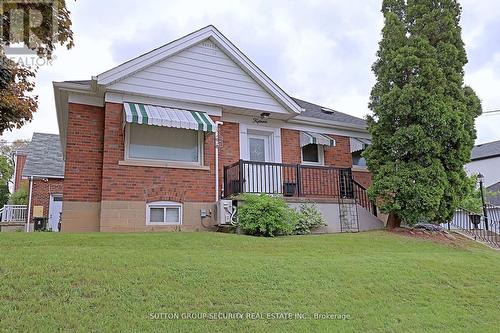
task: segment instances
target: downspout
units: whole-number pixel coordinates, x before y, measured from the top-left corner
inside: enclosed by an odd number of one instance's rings
[[[215,124],[216,124],[215,139],[215,202],[218,202],[220,198],[219,187],[219,126],[224,124],[222,123],[224,122],[216,121]]]
[[[27,214],[26,220],[27,218],[26,228],[26,232],[29,232],[29,228],[31,211],[32,199],[33,181],[33,176],[31,176],[29,182],[29,193],[28,210],[26,216]]]

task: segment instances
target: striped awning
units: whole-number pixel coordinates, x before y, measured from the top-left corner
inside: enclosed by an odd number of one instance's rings
[[[362,138],[355,138],[351,137],[350,140],[351,153],[363,150],[367,148],[367,146],[371,144],[371,140]]]
[[[168,127],[180,128],[205,131],[206,132],[215,132],[216,126],[210,117],[204,112],[193,111],[167,107],[150,105],[137,103],[124,102],[125,123],[132,123]]]
[[[332,138],[324,134],[317,133],[311,132],[300,132],[300,141],[301,147],[305,146],[309,144],[316,144],[328,146],[336,146],[336,141]]]

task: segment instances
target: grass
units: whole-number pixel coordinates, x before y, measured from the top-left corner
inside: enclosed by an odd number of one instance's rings
[[[462,246],[441,245],[430,241],[414,239],[385,232],[308,236],[267,239],[215,233],[109,234],[12,233],[0,235],[0,330],[40,332],[68,331],[77,332],[140,331],[197,332],[311,332],[315,331],[334,332],[498,332],[500,295],[500,253],[466,240]],[[171,313],[214,313],[263,313],[264,319],[219,320],[151,319]],[[280,320],[266,319],[267,313],[304,313],[307,319]],[[349,316],[347,320],[313,319],[314,312]]]

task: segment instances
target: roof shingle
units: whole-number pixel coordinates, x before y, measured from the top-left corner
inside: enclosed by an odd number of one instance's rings
[[[39,133],[34,133],[28,148],[28,154],[25,166],[23,172],[23,177],[40,176],[50,178],[52,177],[57,178],[64,178],[64,162],[61,149],[59,135]]]
[[[363,119],[359,118],[340,112],[332,110],[332,113],[326,113],[321,109],[325,109],[325,107],[298,99],[299,98],[291,98],[300,106],[306,110],[299,115],[302,116],[309,117],[318,119],[334,121],[354,125],[363,126],[367,126],[367,122]]]
[[[471,160],[475,160],[482,159],[495,156],[500,156],[500,140],[492,142],[477,145],[472,149],[471,156]]]

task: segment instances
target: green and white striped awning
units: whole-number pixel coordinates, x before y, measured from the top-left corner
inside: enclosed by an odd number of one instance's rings
[[[206,132],[215,132],[216,126],[210,117],[204,112],[193,111],[167,107],[150,105],[137,103],[124,102],[125,122],[130,123],[168,127],[180,128],[205,131]]]
[[[317,133],[311,132],[300,132],[300,141],[301,147],[305,146],[309,144],[316,144],[328,146],[336,146],[336,141],[332,138],[324,134]]]

